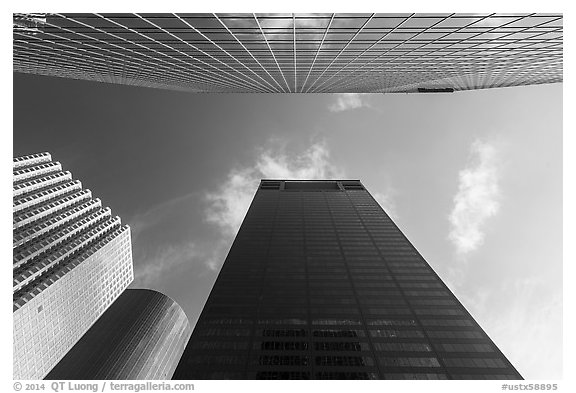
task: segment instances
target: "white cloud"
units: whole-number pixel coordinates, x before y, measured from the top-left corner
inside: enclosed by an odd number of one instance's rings
[[[329,110],[333,112],[339,112],[347,110],[355,109],[363,107],[369,107],[367,100],[363,94],[353,93],[343,93],[339,94],[336,94],[336,102],[329,106]]]
[[[208,203],[206,214],[207,221],[218,225],[224,232],[226,236],[233,237],[239,228],[246,213],[259,183],[262,178],[295,179],[317,179],[344,178],[343,173],[332,165],[328,148],[324,143],[320,142],[314,144],[300,155],[294,156],[289,156],[280,148],[274,148],[262,150],[253,165],[231,170],[224,184],[215,192],[209,193],[205,196]]]
[[[450,228],[449,238],[459,254],[466,254],[477,249],[484,242],[484,227],[487,219],[497,214],[499,207],[500,192],[498,184],[499,178],[499,172],[497,164],[497,149],[492,144],[477,140],[471,145],[471,161],[469,166],[459,172],[459,182],[458,191],[454,198],[454,206],[449,216]]]

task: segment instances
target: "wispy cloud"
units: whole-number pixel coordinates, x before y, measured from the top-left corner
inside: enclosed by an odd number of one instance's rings
[[[395,193],[393,189],[388,188],[385,192],[371,192],[372,195],[388,215],[395,221],[398,217],[397,208],[394,196]]]
[[[331,163],[329,150],[324,142],[319,142],[313,144],[300,155],[291,156],[286,153],[283,148],[275,148],[261,149],[258,156],[252,165],[232,169],[223,185],[215,192],[211,192],[206,195],[207,206],[206,213],[206,220],[218,226],[227,237],[234,237],[246,213],[261,178],[269,178],[310,179],[321,178],[344,178],[343,172]]]
[[[562,293],[560,288],[556,291],[551,292],[548,284],[541,279],[533,278],[519,278],[508,281],[504,287],[476,288],[460,298],[474,317],[523,376],[528,379],[562,379]],[[501,302],[503,298],[509,299],[505,302]],[[541,361],[546,358],[546,362]]]
[[[141,211],[137,213],[127,222],[131,229],[132,240],[134,243],[140,235],[161,222],[166,220],[168,216],[178,209],[181,204],[186,203],[193,198],[197,197],[197,193],[192,193],[184,195],[163,202],[145,211]]]
[[[145,287],[151,288],[155,287],[157,282],[167,274],[174,274],[190,264],[197,264],[197,260],[205,258],[203,254],[195,243],[186,243],[182,244],[165,246],[152,253],[146,253],[142,255],[135,270],[133,286],[140,288]]]
[[[329,110],[333,112],[340,112],[359,108],[364,107],[368,107],[370,106],[367,100],[366,95],[362,94],[354,93],[342,93],[340,94],[336,94],[336,101],[329,106]]]
[[[449,239],[453,244],[459,254],[463,255],[475,250],[484,243],[484,227],[487,219],[497,214],[500,205],[499,174],[497,151],[495,145],[477,140],[471,145],[471,157],[469,165],[459,172],[459,182],[458,191],[454,198],[454,206],[449,216],[450,228]]]

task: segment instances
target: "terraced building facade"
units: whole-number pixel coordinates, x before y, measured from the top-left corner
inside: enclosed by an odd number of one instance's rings
[[[70,172],[64,171],[60,163],[53,161],[49,152],[14,158],[13,163],[13,379],[43,379],[126,288],[133,279],[132,251],[129,227],[121,224],[120,218],[112,216],[111,211],[77,180],[73,180]]]

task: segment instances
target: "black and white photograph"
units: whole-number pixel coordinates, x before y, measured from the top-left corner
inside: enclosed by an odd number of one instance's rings
[[[393,6],[373,2],[352,12],[327,4],[310,13],[299,2],[292,12],[254,12],[267,6],[214,6],[214,12],[200,12],[191,4],[157,12],[133,4],[119,13],[93,2],[85,13],[47,4],[38,8],[12,6],[12,85],[13,229],[12,383],[14,391],[105,391],[212,390],[214,380],[373,380],[356,385],[369,392],[412,387],[406,380],[467,380],[459,389],[486,386],[486,390],[566,390],[560,382],[572,372],[563,366],[563,157],[563,37],[564,13],[550,5],[551,12],[509,12],[478,5],[479,12],[423,12],[431,7]],[[253,382],[250,391],[318,389],[321,385]],[[435,382],[425,385],[451,392],[450,382]],[[335,391],[349,391],[354,385],[325,384]]]

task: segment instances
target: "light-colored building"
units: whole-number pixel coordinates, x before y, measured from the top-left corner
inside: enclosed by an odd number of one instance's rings
[[[563,14],[513,13],[449,13],[421,14],[409,13],[387,14],[361,13],[289,14],[36,14],[14,14],[13,47],[13,71],[18,72],[139,86],[198,92],[303,93],[369,93],[444,92],[561,82],[563,78]]]
[[[191,329],[187,316],[179,305],[169,297],[156,291],[145,289],[127,289],[110,307],[56,366],[51,370],[45,379],[56,380],[165,380],[171,379],[190,336]]]
[[[133,279],[132,251],[129,227],[121,224],[119,217],[112,216],[110,209],[106,207],[76,180],[72,180],[71,174],[62,170],[60,163],[52,161],[50,153],[40,153],[13,159],[13,379],[43,379],[125,289]]]

